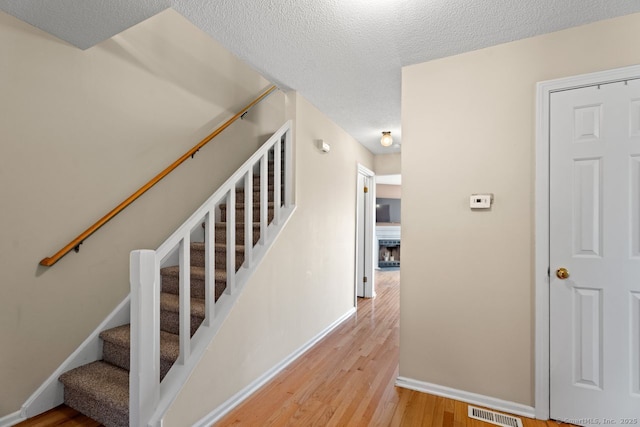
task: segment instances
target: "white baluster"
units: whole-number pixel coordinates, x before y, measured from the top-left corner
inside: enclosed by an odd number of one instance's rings
[[[252,267],[253,232],[253,210],[254,206],[253,201],[253,167],[250,165],[245,177],[245,181],[244,185],[245,191],[245,196],[244,201],[245,207],[244,230],[245,236],[244,240],[245,252],[244,267],[248,269]]]
[[[266,237],[268,222],[268,151],[267,149],[265,153],[262,157],[260,168],[261,168],[260,177],[260,184],[261,188],[260,195],[260,241],[261,245],[265,245],[267,236]]]
[[[205,217],[205,301],[205,325],[211,326],[215,316],[215,218],[210,210]]]
[[[285,197],[284,204],[285,208],[290,208],[293,203],[293,177],[292,138],[291,131],[290,129],[285,132],[285,174],[284,178],[285,190]]]
[[[189,358],[191,348],[190,344],[191,336],[191,299],[191,281],[190,276],[191,271],[190,264],[190,235],[187,233],[180,242],[179,251],[179,335],[180,353],[178,363],[185,364]]]
[[[236,233],[236,193],[235,186],[233,186],[228,193],[227,198],[227,233],[226,256],[226,274],[227,284],[225,292],[231,294],[235,292],[235,255]]]
[[[278,138],[274,146],[274,203],[273,201],[274,209],[274,224],[277,225],[280,223],[281,199],[282,194],[281,189],[281,168],[282,164],[281,159],[282,159],[281,152],[281,138]]]

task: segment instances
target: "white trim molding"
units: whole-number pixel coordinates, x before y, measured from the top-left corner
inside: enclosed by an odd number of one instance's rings
[[[253,394],[257,390],[273,378],[317,343],[356,312],[356,308],[351,308],[343,315],[314,337],[302,346],[286,357],[251,383],[241,390],[193,425],[195,427],[206,427],[210,426],[219,420]]]
[[[9,427],[19,423],[27,419],[26,418],[22,416],[20,410],[2,417],[0,417],[0,427]]]
[[[535,192],[535,261],[534,265],[535,297],[535,417],[544,420],[549,419],[550,413],[549,329],[550,310],[549,279],[550,264],[549,253],[549,217],[550,213],[549,196],[549,155],[550,95],[555,92],[640,78],[640,65],[627,67],[547,81],[539,82],[536,87],[536,103]]]
[[[417,380],[400,376],[396,381],[396,386],[421,392],[452,399],[504,412],[515,415],[518,415],[534,419],[535,411],[533,407],[492,397],[469,392]]]
[[[373,253],[375,228],[375,206],[376,194],[375,173],[360,163],[357,163],[356,188],[356,214],[355,253],[354,296],[354,306],[357,306],[357,292],[358,284],[362,281],[361,272],[369,279],[364,285],[363,293],[365,298],[375,298],[375,279],[374,272],[375,258],[378,255]],[[362,209],[360,196],[362,190],[360,187],[360,179],[361,175],[365,179],[369,179],[369,199],[367,204],[366,196],[364,199],[367,209],[363,213]],[[370,259],[365,260],[364,271],[360,272],[358,266],[362,255]],[[365,236],[360,236],[360,225],[363,220],[365,221],[363,232]]]

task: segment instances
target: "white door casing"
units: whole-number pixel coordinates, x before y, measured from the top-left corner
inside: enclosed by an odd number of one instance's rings
[[[365,297],[370,298],[375,296],[373,270],[373,256],[374,212],[375,196],[374,173],[358,163],[356,210],[356,275],[355,279],[356,297]],[[366,282],[363,280],[366,276]]]
[[[549,397],[551,397],[551,417],[569,419],[579,424],[590,425],[609,423],[640,422],[640,304],[640,215],[640,106],[640,82],[631,81],[640,76],[640,66],[621,69],[538,84],[536,168],[536,417],[546,419],[549,415]],[[558,267],[567,267],[570,277],[564,281],[556,278],[555,272]]]

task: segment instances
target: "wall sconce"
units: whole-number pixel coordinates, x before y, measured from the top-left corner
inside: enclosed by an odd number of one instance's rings
[[[393,143],[393,139],[390,131],[383,131],[381,141],[380,141],[382,146],[387,147],[391,146]]]

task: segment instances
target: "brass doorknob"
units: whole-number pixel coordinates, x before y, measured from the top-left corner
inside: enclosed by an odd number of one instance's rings
[[[570,276],[568,271],[566,268],[560,267],[562,268],[558,268],[556,272],[556,275],[559,279],[564,280],[568,278]]]

